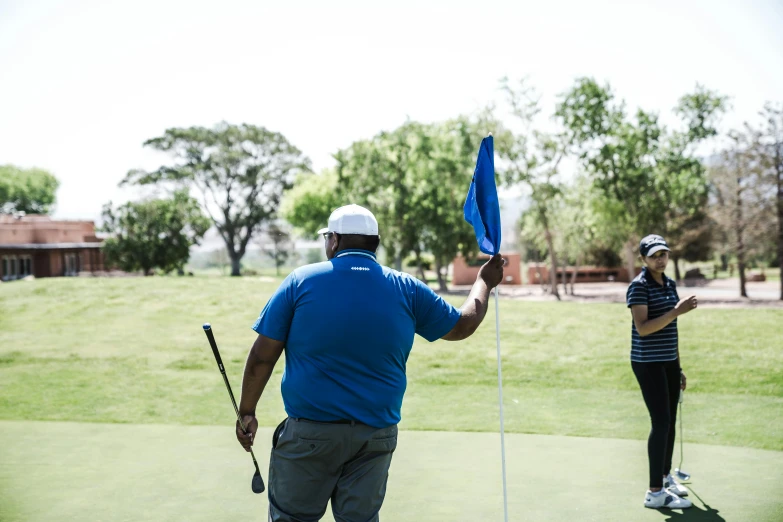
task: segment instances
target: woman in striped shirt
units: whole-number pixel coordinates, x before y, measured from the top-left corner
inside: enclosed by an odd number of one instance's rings
[[[686,508],[692,505],[690,501],[681,497],[688,495],[688,490],[677,482],[670,473],[675,436],[675,424],[679,395],[686,387],[686,378],[681,369],[678,347],[677,317],[698,307],[695,295],[679,300],[675,282],[664,274],[669,258],[669,249],[665,240],[659,235],[648,235],[640,242],[640,255],[645,266],[642,271],[629,285],[626,301],[633,315],[632,330],[631,365],[638,382],[651,419],[652,427],[648,440],[648,452],[650,476],[649,489],[646,494],[644,505],[651,508]]]

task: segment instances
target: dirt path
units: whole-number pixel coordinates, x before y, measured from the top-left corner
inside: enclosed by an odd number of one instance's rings
[[[681,297],[688,295],[696,295],[703,307],[777,308],[783,309],[783,303],[780,299],[780,287],[777,281],[747,283],[746,288],[749,298],[739,298],[739,282],[737,278],[701,281],[698,285],[691,283],[683,283],[678,286],[678,291]],[[562,295],[562,285],[559,286],[562,301],[581,302],[624,303],[628,283],[583,283],[574,285],[575,295]],[[534,301],[556,301],[552,295],[544,292],[540,285],[503,285],[500,290],[500,296],[504,298]],[[471,287],[460,286],[451,288],[449,295],[467,295]]]

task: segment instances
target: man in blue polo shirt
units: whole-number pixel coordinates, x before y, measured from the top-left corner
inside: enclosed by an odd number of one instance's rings
[[[319,521],[331,499],[333,516],[337,522],[376,522],[384,498],[389,467],[397,442],[397,425],[407,381],[405,371],[415,333],[431,342],[440,339],[456,341],[469,337],[478,327],[486,313],[490,290],[503,280],[503,259],[497,254],[483,266],[468,298],[460,309],[452,307],[418,279],[380,265],[374,256],[380,241],[377,221],[370,211],[357,205],[347,205],[332,212],[327,227],[318,232],[324,236],[327,261],[294,269],[270,299],[252,328],[259,334],[247,357],[239,409],[248,432],[243,432],[237,423],[237,439],[247,451],[251,448],[258,425],[255,415],[256,405],[278,359],[285,348],[286,357],[281,389],[287,417],[274,433],[269,472],[269,521]]]

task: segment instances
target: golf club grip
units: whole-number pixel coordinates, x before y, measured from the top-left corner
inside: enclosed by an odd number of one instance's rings
[[[225,371],[219,351],[210,324],[204,324],[203,328],[209,342],[215,358],[233,405],[240,426],[245,433],[247,431],[238,410],[238,407]]]
[[[204,330],[210,344],[213,354],[215,358],[220,371],[224,374],[224,368],[212,330],[210,326],[205,325]]]

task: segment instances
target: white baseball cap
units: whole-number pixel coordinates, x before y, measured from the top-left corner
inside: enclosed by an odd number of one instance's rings
[[[355,204],[351,204],[341,207],[332,212],[328,221],[328,227],[320,229],[317,233],[320,235],[328,232],[342,234],[349,234],[377,236],[379,232],[378,223],[374,215],[367,209]]]

